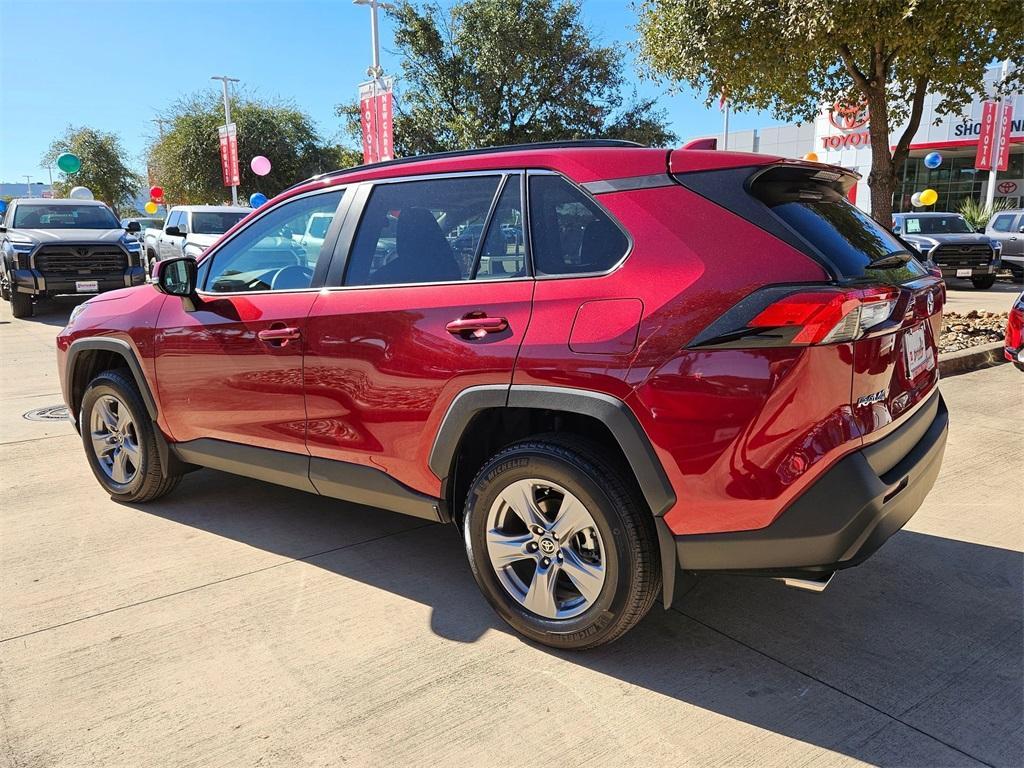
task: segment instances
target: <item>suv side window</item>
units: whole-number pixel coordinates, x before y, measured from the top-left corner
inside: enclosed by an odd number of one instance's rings
[[[999,232],[1009,232],[1011,229],[1014,215],[1010,214],[1003,214],[996,217],[992,224],[992,230]]]
[[[529,203],[531,242],[534,266],[537,275],[558,275],[606,272],[624,257],[629,247],[629,241],[623,232],[595,202],[560,176],[545,174],[529,176]]]
[[[473,277],[478,280],[501,279],[524,276],[527,272],[521,193],[521,177],[517,175],[507,177],[493,216],[488,226],[487,234],[477,262]]]
[[[240,231],[213,254],[205,284],[205,290],[218,293],[300,289],[310,287],[318,261],[330,257],[325,251],[323,238],[302,242],[310,220],[315,215],[330,214],[333,218],[345,190],[337,189],[330,192],[301,197],[280,205]]]
[[[377,184],[373,188],[358,227],[346,268],[344,284],[351,286],[389,285],[464,281],[471,278],[483,230],[501,179],[501,175],[440,178]]]

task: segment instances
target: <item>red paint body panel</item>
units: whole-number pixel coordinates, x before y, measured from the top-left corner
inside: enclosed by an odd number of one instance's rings
[[[386,288],[350,288],[322,292],[317,298],[308,321],[308,344],[304,376],[309,424],[309,448],[311,455],[382,468],[404,484],[426,494],[439,495],[441,483],[426,464],[437,428],[455,396],[467,386],[509,384],[520,344],[529,324],[533,280],[517,280],[432,286],[398,286]],[[508,320],[508,330],[478,338],[446,332],[445,325],[473,311]]]
[[[295,327],[305,336],[306,318],[316,296],[316,292],[270,293],[226,295],[204,300],[193,312],[185,311],[183,300],[170,297],[163,306],[154,339],[158,393],[170,437],[179,442],[206,437],[297,453],[305,453],[305,410],[302,377],[304,339],[284,343],[263,341],[256,336],[260,331],[275,328]]]
[[[638,299],[626,299],[608,299],[585,302],[579,307],[571,328],[569,346],[572,352],[583,354],[587,353],[613,355],[630,354],[635,348],[644,304]]]

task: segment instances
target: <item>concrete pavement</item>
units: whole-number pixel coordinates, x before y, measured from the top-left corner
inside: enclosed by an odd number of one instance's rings
[[[583,654],[556,653],[528,644],[502,626],[475,589],[455,530],[206,470],[189,475],[167,499],[137,507],[112,503],[92,478],[70,424],[26,422],[21,412],[60,401],[51,343],[70,306],[50,308],[34,321],[12,321],[5,304],[0,310],[0,465],[4,470],[4,502],[0,507],[0,766],[432,765],[701,765],[834,766],[864,763],[907,766],[1019,765],[1024,750],[1021,481],[1024,476],[1024,377],[1007,364],[942,382],[953,423],[939,484],[910,524],[862,567],[840,574],[822,596],[795,592],[770,581],[736,577],[708,577],[669,612],[658,608],[618,644]]]
[[[947,311],[965,314],[973,310],[1001,313],[1008,312],[1015,299],[1024,289],[1024,285],[1018,284],[1005,279],[998,280],[989,290],[975,290],[969,280],[948,279],[946,283],[947,287],[947,300],[946,307]]]

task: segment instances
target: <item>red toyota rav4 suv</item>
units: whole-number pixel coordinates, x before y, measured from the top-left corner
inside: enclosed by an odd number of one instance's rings
[[[770,576],[821,589],[835,571],[861,563],[910,518],[934,483],[943,455],[948,418],[937,384],[936,352],[944,288],[893,236],[845,200],[856,176],[839,168],[750,154],[645,148],[621,142],[599,141],[509,147],[399,160],[337,172],[303,182],[254,212],[196,260],[161,262],[156,283],[97,296],[79,308],[58,338],[59,373],[93,472],[115,500],[146,502],[168,493],[188,469],[209,467],[461,527],[475,579],[494,609],[520,633],[551,646],[580,649],[614,640],[642,618],[658,596],[669,606],[679,573],[729,571]]]

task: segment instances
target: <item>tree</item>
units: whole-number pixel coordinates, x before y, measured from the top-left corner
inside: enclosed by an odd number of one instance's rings
[[[868,178],[873,218],[887,225],[891,220],[892,198],[910,144],[920,125],[926,93],[938,93],[937,115],[957,113],[978,94],[983,94],[985,68],[993,61],[1018,55],[1023,43],[1019,0],[860,0],[854,3],[831,0],[642,0],[639,25],[641,59],[655,74],[708,89],[708,102],[724,93],[737,109],[769,110],[779,119],[812,121],[824,104],[867,105],[872,165]],[[1002,87],[1005,92],[1021,81],[1020,69]],[[890,132],[904,124],[894,147],[890,147]]]
[[[318,173],[336,169],[336,162],[344,160],[342,149],[323,145],[311,118],[290,104],[262,101],[250,96],[234,95],[231,101],[232,120],[236,124],[240,175],[239,197],[244,198],[257,191],[271,197],[295,183]],[[163,117],[170,123],[170,128],[149,149],[149,164],[153,183],[163,187],[166,200],[176,204],[218,203],[230,198],[230,189],[223,185],[220,160],[218,129],[224,122],[223,103],[219,91],[210,90],[196,93],[179,99]],[[250,170],[249,161],[259,154],[271,159],[272,168],[268,175],[259,177]]]
[[[42,160],[43,166],[53,166],[60,154],[68,152],[77,156],[81,161],[81,169],[74,174],[59,173],[59,179],[52,184],[55,197],[67,197],[74,186],[84,186],[91,190],[95,198],[108,204],[116,212],[123,206],[131,204],[138,194],[143,180],[128,167],[125,152],[117,135],[86,127],[76,128],[69,126],[62,137],[54,140]]]
[[[596,45],[591,32],[581,23],[579,7],[562,0],[463,0],[446,9],[432,2],[418,6],[406,1],[393,12],[396,22],[395,42],[402,57],[401,89],[394,110],[396,152],[404,155],[549,140],[603,137],[630,139],[653,145],[666,145],[676,139],[666,126],[664,113],[653,110],[654,101],[624,100],[625,78],[622,53],[616,47]],[[358,105],[346,104],[337,107],[337,114],[345,119],[350,134],[359,136]]]

